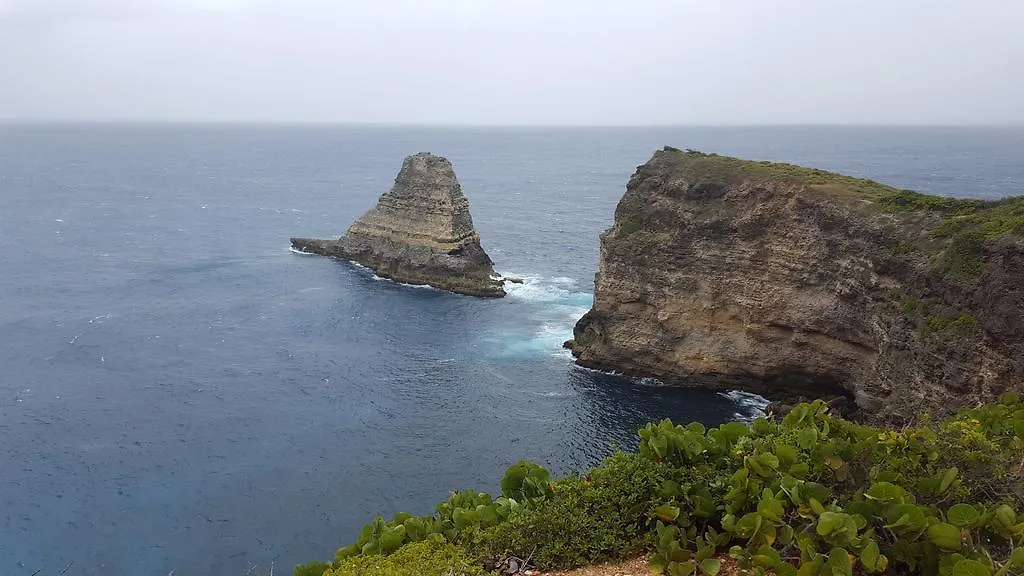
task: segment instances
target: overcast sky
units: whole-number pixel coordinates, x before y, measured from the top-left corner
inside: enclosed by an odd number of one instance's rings
[[[1024,2],[1015,0],[361,0],[0,0],[0,118],[20,119],[370,122],[452,124],[696,124],[801,123],[991,124],[1024,123]]]

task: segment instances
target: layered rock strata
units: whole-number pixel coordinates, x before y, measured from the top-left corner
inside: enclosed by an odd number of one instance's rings
[[[420,153],[406,158],[392,188],[381,196],[376,206],[357,219],[342,237],[336,240],[291,238],[292,246],[300,251],[330,256],[352,261],[372,269],[376,274],[401,283],[428,285],[460,294],[489,297],[505,296],[501,279],[496,277],[491,260],[482,247],[470,214],[468,201],[462,191],[451,164],[446,158],[426,153]]]
[[[844,396],[864,420],[904,420],[925,411],[940,414],[1024,387],[1024,197],[992,202],[938,198],[800,166],[749,161],[667,148],[635,171],[615,212],[614,226],[602,235],[594,306],[576,325],[571,348],[580,364],[683,384],[747,389],[775,400]]]

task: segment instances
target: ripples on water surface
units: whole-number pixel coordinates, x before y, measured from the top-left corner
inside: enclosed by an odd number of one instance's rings
[[[375,513],[427,512],[454,487],[495,490],[504,467],[523,457],[538,460],[561,474],[593,465],[614,446],[634,446],[634,429],[653,418],[696,419],[712,424],[754,413],[758,404],[749,397],[651,386],[573,367],[561,344],[590,303],[599,239],[635,166],[664,144],[815,165],[940,194],[988,197],[1022,193],[1024,134],[1018,130],[895,129],[783,129],[476,130],[232,127],[0,126],[0,574],[55,574],[72,561],[74,575],[241,574],[252,563],[286,572],[294,562],[327,557]],[[481,300],[379,281],[365,269],[288,251],[288,236],[336,236],[390,186],[404,156],[421,150],[446,155],[455,163],[485,245],[500,271],[526,278],[503,300]]]

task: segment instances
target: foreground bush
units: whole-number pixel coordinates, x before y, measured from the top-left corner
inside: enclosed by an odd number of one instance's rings
[[[650,552],[652,573],[714,576],[720,569],[718,558],[727,552],[750,572],[781,575],[934,574],[945,576],[1024,576],[1024,516],[1017,513],[1024,505],[1024,406],[1018,394],[1009,393],[997,403],[963,411],[949,420],[894,431],[854,424],[831,415],[823,402],[799,405],[779,423],[760,418],[751,424],[730,423],[708,430],[696,423],[683,427],[665,421],[642,428],[638,453],[618,453],[584,476],[572,476],[552,482],[545,469],[524,461],[510,468],[502,482],[502,497],[469,491],[455,493],[430,516],[396,515],[390,522],[380,518],[363,528],[356,542],[339,550],[332,564],[311,564],[295,568],[297,576],[424,574],[473,574],[513,556],[542,568],[569,567]]]

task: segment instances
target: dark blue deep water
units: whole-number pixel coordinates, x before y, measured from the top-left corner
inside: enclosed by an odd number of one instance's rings
[[[712,424],[754,413],[757,403],[748,397],[660,387],[580,370],[559,347],[590,303],[600,232],[608,226],[631,171],[663,144],[818,166],[938,194],[991,198],[1024,193],[1024,130],[852,128],[472,129],[78,126],[0,126],[0,575],[56,574],[73,561],[67,575],[243,574],[252,565],[286,574],[295,562],[328,557],[376,513],[427,512],[453,488],[496,489],[503,468],[521,458],[535,459],[561,474],[593,465],[615,445],[633,446],[634,429],[653,418],[696,419]],[[384,282],[349,264],[289,252],[289,235],[336,237],[391,184],[404,155],[428,150],[451,158],[468,196],[476,224],[498,270],[528,279],[502,300],[481,300]]]

